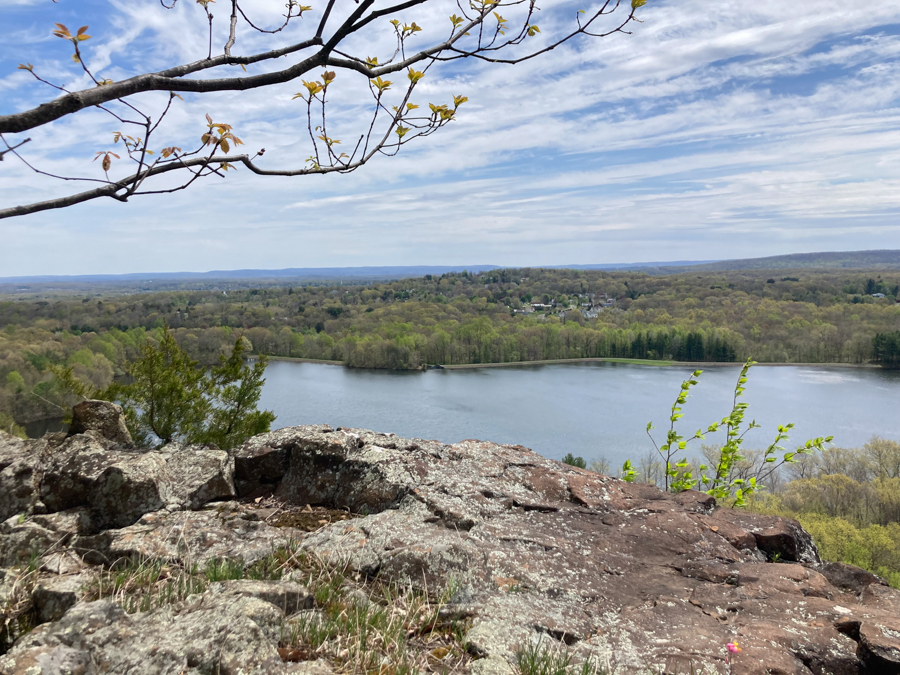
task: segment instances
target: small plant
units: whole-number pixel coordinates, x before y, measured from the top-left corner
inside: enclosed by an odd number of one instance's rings
[[[519,648],[515,653],[515,664],[519,675],[604,675],[608,672],[592,658],[585,659],[578,665],[574,665],[570,651],[563,646],[553,648],[542,641],[536,641],[524,647]]]
[[[572,466],[585,469],[587,466],[586,460],[580,456],[575,456],[570,452],[565,455],[562,459],[562,463]]]
[[[785,464],[795,462],[797,456],[823,450],[826,443],[831,442],[832,436],[811,439],[790,453],[778,444],[786,440],[793,424],[779,425],[774,442],[767,447],[754,474],[746,478],[736,476],[736,468],[744,459],[741,449],[746,434],[752,429],[761,427],[754,421],[744,424],[748,404],[739,400],[743,396],[750,368],[757,363],[749,359],[742,368],[734,391],[732,411],[729,415],[686,438],[676,430],[676,423],[683,415],[682,408],[689,397],[690,389],[698,384],[702,370],[695,370],[688,379],[682,382],[679,394],[672,406],[665,444],[657,445],[650,432],[653,428],[652,422],[647,424],[647,433],[665,465],[664,476],[664,488],[668,491],[679,492],[697,487],[720,500],[733,499],[732,506],[744,507],[748,497],[762,487],[762,482]],[[704,434],[716,432],[725,429],[726,439],[714,466],[700,465],[694,470],[686,456],[678,457],[692,441],[705,438]],[[633,482],[635,474],[630,461],[626,461],[622,471],[624,480]]]

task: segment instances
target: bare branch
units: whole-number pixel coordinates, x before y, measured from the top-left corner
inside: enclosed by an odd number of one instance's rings
[[[22,146],[31,141],[31,138],[27,138],[14,145],[10,147],[3,138],[4,143],[7,145],[7,149],[0,151],[0,161],[3,161],[4,155],[10,152],[14,152],[18,148]]]
[[[205,1],[200,0],[209,22],[209,45],[207,58],[152,73],[146,73],[118,82],[98,80],[83,62],[76,40],[75,58],[97,87],[75,92],[67,91],[37,76],[30,64],[21,67],[41,81],[64,92],[57,99],[32,109],[0,117],[0,138],[7,149],[0,152],[0,161],[10,152],[37,173],[59,179],[91,181],[102,185],[84,192],[29,205],[0,209],[0,219],[69,206],[106,196],[123,202],[136,195],[169,193],[185,189],[204,176],[220,175],[239,164],[260,176],[291,176],[353,172],[378,154],[393,155],[412,140],[431,135],[455,118],[456,110],[466,97],[454,96],[452,105],[429,104],[432,113],[420,116],[413,112],[418,106],[408,102],[418,80],[438,61],[474,58],[495,63],[515,64],[546,53],[580,35],[602,37],[623,31],[635,19],[633,7],[623,19],[607,32],[593,32],[593,25],[602,17],[616,12],[623,0],[602,0],[586,21],[577,18],[576,29],[536,51],[511,58],[498,58],[495,53],[520,44],[539,30],[531,25],[536,0],[473,0],[456,3],[464,19],[453,16],[448,38],[407,56],[407,40],[421,28],[413,22],[409,26],[393,21],[397,49],[385,64],[338,50],[340,45],[348,38],[379,19],[423,5],[430,0],[403,0],[382,9],[372,10],[376,0],[357,0],[328,39],[323,36],[337,2],[328,0],[314,37],[301,42],[248,56],[231,55],[237,40],[238,14],[258,32],[277,33],[307,9],[294,0],[289,0],[283,25],[273,30],[260,29],[248,19],[238,0],[231,0],[230,26],[223,54],[212,57],[213,17]],[[242,144],[227,125],[208,119],[209,127],[198,149],[185,153],[174,147],[165,148],[160,157],[150,160],[149,142],[180,92],[246,91],[297,80],[320,66],[357,72],[370,80],[369,88],[375,99],[375,111],[349,157],[335,150],[339,141],[329,136],[326,120],[326,91],[335,74],[325,71],[322,83],[303,81],[310,93],[306,98],[307,130],[314,151],[305,168],[289,170],[266,170],[253,161],[264,153],[229,155],[230,146]],[[31,139],[11,145],[1,134],[28,131],[90,107],[99,107],[124,124],[135,124],[144,127],[143,138],[116,134],[115,140],[124,141],[129,159],[137,164],[136,172],[119,180],[64,177],[39,170],[15,151]],[[313,52],[286,67],[264,73],[234,77],[188,78],[218,67],[262,63],[316,48]],[[155,122],[128,100],[134,95],[154,91],[169,91],[169,101]],[[408,69],[410,80],[399,107],[388,108],[383,94],[391,84],[379,78]],[[143,187],[150,178],[178,170],[187,171],[191,177],[175,187],[148,190]],[[520,28],[512,32],[496,10],[522,5]],[[126,119],[106,106],[114,101],[140,116],[136,119]],[[109,169],[111,151],[101,151],[104,173]],[[172,9],[178,0],[159,0],[164,8]],[[486,18],[496,13],[497,25],[485,26]],[[314,99],[316,117],[322,120],[313,130]],[[325,144],[325,152],[320,154],[319,139]],[[386,129],[375,129],[380,118]],[[422,63],[420,74],[412,67]]]
[[[231,57],[231,49],[235,43],[236,37],[237,13],[237,0],[232,0],[232,11],[230,19],[229,37],[224,47],[224,55],[227,57]]]

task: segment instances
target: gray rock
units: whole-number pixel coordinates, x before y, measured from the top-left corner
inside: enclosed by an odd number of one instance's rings
[[[0,430],[0,520],[5,520],[15,515],[27,513],[32,505],[34,471],[38,455],[32,442],[25,441]]]
[[[133,446],[133,442],[125,422],[125,417],[121,406],[111,402],[98,400],[85,400],[73,407],[73,416],[68,432],[69,436],[91,432],[95,432],[104,438],[118,445],[129,447]]]
[[[18,518],[14,517],[4,523],[0,531],[0,566],[10,567],[17,566],[24,567],[61,545],[68,536],[61,535],[30,521],[16,522]]]
[[[22,638],[6,656],[0,658],[0,671],[11,675],[60,674],[80,663],[91,664],[81,673],[127,673],[131,675],[147,675],[187,673],[194,675],[277,675],[290,672],[279,656],[275,647],[285,615],[271,603],[239,594],[206,593],[170,607],[129,616],[111,601],[101,601],[74,606],[61,620],[43,626]]]
[[[82,507],[77,507],[69,510],[53,513],[32,515],[31,521],[47,529],[60,534],[89,534],[97,530],[92,515],[89,509]]]
[[[77,537],[71,546],[92,563],[111,562],[123,557],[175,560],[188,564],[203,564],[212,559],[230,559],[241,560],[248,565],[301,538],[304,533],[288,528],[276,528],[254,518],[253,514],[231,503],[193,512],[184,511],[151,513],[144,516],[135,524],[121,529],[109,530],[95,536]]]
[[[274,605],[280,609],[283,614],[288,615],[294,614],[299,611],[312,608],[314,604],[314,596],[303,586],[291,581],[262,581],[243,579],[245,580],[233,580],[215,584],[211,590],[212,594],[218,594],[256,598]]]
[[[164,509],[195,509],[212,500],[231,498],[235,495],[232,478],[232,463],[227,453],[212,446],[188,446],[170,445],[158,451],[132,451],[109,449],[96,439],[87,435],[76,435],[71,437],[55,452],[44,473],[40,490],[41,500],[50,512],[63,511],[79,507],[90,507],[97,527],[125,527],[137,521],[142,515]]]
[[[32,592],[32,599],[39,622],[43,623],[60,619],[68,610],[78,602],[89,579],[88,574],[78,574],[74,575],[44,578],[36,585]]]
[[[492,656],[473,661],[470,666],[470,675],[515,675],[515,670],[506,659],[498,657]]]

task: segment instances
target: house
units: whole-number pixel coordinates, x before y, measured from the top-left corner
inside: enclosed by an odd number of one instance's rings
[[[887,296],[883,293],[875,293],[870,295],[872,296],[870,297],[879,298],[883,298]]]

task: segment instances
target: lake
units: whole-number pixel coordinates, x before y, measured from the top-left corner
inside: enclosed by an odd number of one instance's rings
[[[326,423],[334,426],[357,427],[450,443],[471,438],[524,445],[549,458],[559,459],[570,452],[589,461],[604,457],[619,467],[626,458],[636,459],[654,449],[645,431],[647,422],[654,421],[656,442],[664,441],[669,413],[681,383],[693,370],[687,367],[660,367],[601,362],[408,372],[364,370],[304,362],[274,361],[268,365],[260,406],[274,411],[278,417],[273,427]],[[744,448],[766,447],[773,440],[778,424],[796,423],[786,447],[794,447],[811,437],[833,435],[836,446],[859,447],[874,435],[900,441],[900,372],[861,367],[753,366],[743,401],[750,404],[747,416],[763,426],[749,433]],[[712,367],[704,371],[687,404],[679,428],[687,436],[730,413],[738,367]],[[710,435],[705,443],[721,442],[721,435]]]

